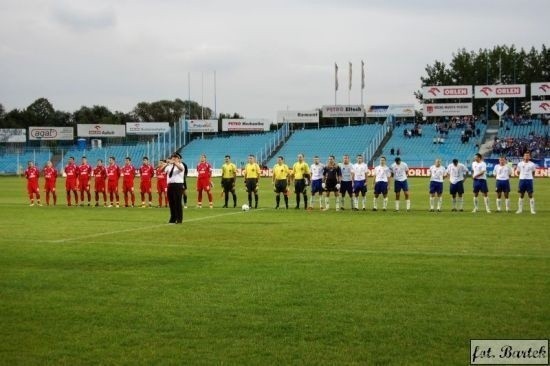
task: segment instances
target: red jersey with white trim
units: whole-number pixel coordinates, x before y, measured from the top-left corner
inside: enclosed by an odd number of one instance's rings
[[[43,177],[44,175],[46,185],[55,187],[56,181],[58,174],[57,170],[53,167],[45,167],[43,170]]]
[[[88,164],[82,164],[78,166],[78,179],[80,183],[87,184],[92,174],[92,167]]]
[[[166,190],[167,186],[167,175],[163,168],[160,168],[160,167],[156,169],[157,185],[157,189],[160,193],[161,190]]]
[[[133,184],[134,179],[136,174],[136,170],[134,166],[132,165],[124,165],[120,170],[121,175],[123,178],[123,183],[132,184]]]
[[[40,174],[39,169],[34,166],[33,167],[29,167],[25,170],[24,174],[28,182],[28,184],[30,184],[38,186],[38,182],[39,176]]]
[[[108,181],[111,183],[117,183],[119,179],[121,174],[120,169],[116,164],[112,165],[108,165],[106,169]]]
[[[198,180],[209,180],[212,174],[212,166],[207,162],[202,162],[197,165]]]
[[[79,171],[78,167],[74,164],[68,164],[64,169],[64,173],[65,171],[67,181],[76,183]]]
[[[145,165],[145,164],[141,166],[139,170],[142,182],[146,182],[150,183],[155,173],[155,172],[154,168],[150,165]]]
[[[106,178],[107,178],[107,172],[105,167],[103,166],[96,166],[93,170],[93,174],[96,187],[98,184],[100,185],[104,183]]]
[[[55,186],[55,181],[57,178],[57,169],[53,168],[55,167],[48,168],[50,167],[45,167],[43,171],[42,170],[42,174],[44,174],[44,178],[46,181],[46,183],[53,183]]]

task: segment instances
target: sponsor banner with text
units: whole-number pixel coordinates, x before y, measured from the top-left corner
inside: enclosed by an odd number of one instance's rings
[[[357,117],[365,117],[365,111],[363,106],[359,105],[326,105],[322,107],[322,112],[323,118],[336,118],[340,117],[344,118]]]
[[[168,122],[127,122],[126,125],[126,133],[130,135],[130,134],[141,135],[155,135],[165,133],[169,131],[170,127]]]
[[[389,104],[387,105],[370,105],[367,110],[366,115],[368,117],[386,117],[392,115],[395,117],[415,117],[415,109],[414,104]]]
[[[26,142],[27,138],[26,133],[26,129],[0,129],[0,143],[15,143]]]
[[[422,94],[424,99],[456,99],[465,98],[465,99],[473,97],[473,89],[472,85],[461,85],[459,86],[427,86],[422,88]]]
[[[472,103],[440,103],[436,104],[425,104],[423,110],[424,117],[450,116],[465,116],[472,115]]]
[[[74,127],[37,127],[29,127],[29,140],[74,140]]]
[[[187,123],[187,131],[191,133],[197,132],[202,133],[202,132],[207,133],[219,132],[218,131],[218,120],[188,120]]]
[[[425,167],[420,168],[410,167],[408,175],[410,177],[430,177],[430,173],[429,168]],[[550,168],[538,167],[535,171],[535,178],[546,178],[550,176]],[[489,177],[492,173],[492,169],[494,169],[494,164],[492,168],[488,167]],[[519,177],[519,174],[514,173],[513,177]],[[467,181],[472,181],[470,177],[468,177]],[[373,170],[371,170],[370,175],[373,175]]]
[[[512,98],[525,97],[526,93],[526,88],[525,84],[512,84],[510,85],[487,85],[475,86],[475,99],[501,98]]]
[[[540,82],[538,83],[531,83],[531,96],[550,96],[550,82]]]
[[[542,101],[538,101],[532,100],[531,102],[531,106],[530,110],[531,114],[550,114],[550,100]]]
[[[271,123],[271,121],[264,119],[222,119],[222,131],[269,131]]]
[[[277,111],[277,123],[319,123],[319,119],[320,115],[319,110],[305,110],[299,111],[286,110],[282,111]]]
[[[77,136],[80,137],[126,137],[126,130],[125,125],[103,124],[77,124]]]

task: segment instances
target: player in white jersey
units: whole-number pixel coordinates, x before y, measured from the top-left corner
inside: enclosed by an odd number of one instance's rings
[[[465,165],[461,163],[459,163],[458,159],[453,159],[452,164],[449,164],[446,171],[447,176],[449,176],[450,186],[450,193],[452,197],[452,212],[463,211],[463,203],[464,185],[463,185],[466,174],[467,175],[468,171]]]
[[[319,196],[319,208],[322,209],[322,205],[323,187],[322,188],[323,176],[324,164],[320,163],[320,159],[318,155],[314,156],[312,165],[310,165],[311,183],[311,195],[312,193],[310,209],[314,208],[315,204],[315,197],[317,193]]]
[[[341,204],[340,209],[344,211],[344,200],[347,192],[350,198],[351,206],[353,210],[353,190],[352,169],[352,165],[350,162],[349,154],[348,156],[347,154],[343,156],[343,162],[339,164],[341,170],[342,176],[340,191],[340,195]]]
[[[437,207],[437,212],[441,212],[442,202],[443,182],[446,175],[446,170],[441,164],[441,159],[436,159],[434,164],[429,168],[430,176],[430,184],[429,188],[430,200],[430,212],[434,212],[434,205],[435,197],[438,196]]]
[[[359,206],[359,193],[361,193],[362,199],[362,210],[365,211],[366,209],[366,200],[367,184],[368,166],[363,161],[363,155],[358,154],[356,158],[356,163],[352,167],[353,193],[354,191],[353,206],[353,210],[357,211]]]
[[[400,157],[396,157],[395,162],[390,168],[392,175],[394,179],[394,191],[396,196],[395,205],[395,211],[399,211],[400,201],[400,195],[401,189],[404,193],[406,204],[406,210],[409,211],[410,209],[410,204],[408,183],[407,178],[409,169],[407,164],[401,161]]]
[[[474,204],[474,208],[472,212],[478,212],[478,196],[479,192],[483,192],[485,208],[487,213],[491,212],[490,210],[488,196],[488,188],[486,179],[487,175],[487,170],[486,163],[482,159],[482,155],[476,152],[472,166],[473,188],[474,198],[473,200]]]
[[[529,199],[531,214],[535,214],[535,203],[533,195],[534,190],[533,188],[534,174],[536,170],[536,166],[530,159],[531,157],[529,152],[526,152],[523,157],[523,160],[517,165],[516,170],[519,174],[519,179],[518,190],[520,197],[518,200],[518,209],[516,213],[522,213],[523,207],[523,201],[525,192],[527,192]]]
[[[377,200],[379,195],[382,194],[383,196],[383,210],[386,211],[387,207],[388,198],[387,197],[389,181],[391,176],[391,171],[386,164],[386,160],[385,156],[380,156],[380,164],[374,168],[374,173],[375,179],[374,186],[373,211],[377,211]]]
[[[504,194],[505,202],[505,208],[506,212],[510,212],[510,202],[509,198],[510,186],[510,178],[513,173],[512,169],[508,165],[508,163],[505,157],[499,157],[499,164],[494,167],[493,174],[496,179],[496,189],[497,195],[496,202],[497,212],[501,212],[501,198]]]

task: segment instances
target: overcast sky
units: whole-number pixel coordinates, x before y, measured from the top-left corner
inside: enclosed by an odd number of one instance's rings
[[[366,87],[364,93],[364,104],[415,102],[412,92],[419,88],[425,66],[437,59],[448,62],[459,48],[473,49],[490,48],[497,44],[514,44],[519,47],[539,47],[550,39],[549,22],[550,0],[453,1],[429,0],[370,1],[366,0],[320,0],[316,1],[284,0],[271,1],[251,0],[216,1],[204,0],[92,0],[1,0],[0,5],[0,102],[8,110],[25,107],[41,96],[48,98],[55,108],[71,112],[83,106],[104,105],[113,111],[129,112],[140,101],[150,102],[162,99],[188,98],[188,73],[191,77],[191,98],[221,112],[275,119],[277,109],[310,109],[334,103],[334,63],[338,63],[340,87],[337,97],[338,103],[348,104],[348,62],[353,62],[353,83],[350,104],[360,104],[360,61],[366,62]],[[217,88],[214,94],[214,69]]]

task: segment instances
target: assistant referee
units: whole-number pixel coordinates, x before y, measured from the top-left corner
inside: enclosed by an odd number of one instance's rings
[[[184,177],[186,174],[186,169],[184,165],[181,161],[181,155],[176,152],[172,154],[171,158],[167,160],[167,165],[165,168],[168,178],[168,186],[167,193],[170,210],[170,217],[169,224],[181,224],[183,219],[182,195],[184,186]]]

